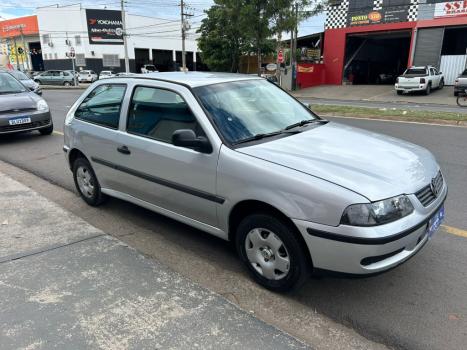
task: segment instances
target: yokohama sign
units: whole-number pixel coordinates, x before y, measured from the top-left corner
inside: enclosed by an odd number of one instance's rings
[[[435,8],[434,17],[438,18],[441,17],[463,16],[467,16],[467,0],[463,0],[465,1],[458,1],[446,2],[436,3]]]

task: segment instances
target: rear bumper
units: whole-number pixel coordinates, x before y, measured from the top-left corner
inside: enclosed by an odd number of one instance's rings
[[[447,195],[447,186],[445,185],[438,199],[429,206],[424,213],[417,210],[412,214],[405,218],[392,223],[375,227],[352,227],[343,225],[332,227],[300,220],[293,220],[304,238],[313,261],[314,269],[325,270],[354,275],[367,275],[376,274],[394,268],[407,260],[421,250],[429,238],[426,233],[429,220],[435,215],[444,203]]]
[[[426,90],[427,86],[426,84],[420,84],[416,86],[406,86],[398,84],[395,84],[395,90],[398,91],[408,92],[417,91],[422,91]]]
[[[8,120],[21,117],[24,115],[9,115],[0,117],[0,134],[9,134],[23,132],[32,131],[41,129],[49,127],[52,123],[51,115],[50,110],[46,112],[42,113],[29,114],[26,116],[31,118],[31,123],[10,126]]]

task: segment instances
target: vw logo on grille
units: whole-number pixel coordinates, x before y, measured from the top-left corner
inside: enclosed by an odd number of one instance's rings
[[[431,190],[435,197],[438,197],[439,193],[439,189],[436,185],[436,178],[433,178],[431,181],[430,186]]]

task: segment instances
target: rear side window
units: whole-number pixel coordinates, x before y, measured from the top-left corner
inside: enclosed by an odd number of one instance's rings
[[[168,90],[148,87],[136,87],[130,104],[127,128],[128,132],[151,138],[168,143],[172,143],[172,136],[175,131],[181,129],[192,129],[198,137],[205,135],[187,104],[179,94]]]
[[[126,85],[116,84],[105,84],[97,87],[87,96],[75,112],[75,118],[110,128],[117,129],[119,122],[121,107],[126,88]]]

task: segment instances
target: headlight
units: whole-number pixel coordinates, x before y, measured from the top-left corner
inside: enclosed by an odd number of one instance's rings
[[[399,196],[376,202],[364,204],[357,204],[351,205],[345,209],[341,220],[341,224],[356,226],[373,226],[380,225],[394,221],[404,217],[412,213],[414,209],[410,199],[404,195]]]
[[[37,110],[40,111],[45,111],[49,110],[49,107],[45,100],[39,100],[37,103]]]

